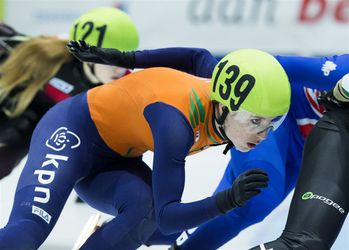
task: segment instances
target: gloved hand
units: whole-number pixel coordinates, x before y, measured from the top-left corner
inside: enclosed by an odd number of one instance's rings
[[[320,91],[320,93],[317,99],[320,105],[323,105],[327,111],[332,109],[335,108],[339,108],[341,105],[335,98],[333,95],[333,89],[329,91]]]
[[[101,48],[87,44],[85,41],[81,40],[77,41],[72,40],[67,43],[67,47],[70,53],[78,59],[83,62],[87,62],[101,64],[111,65],[126,68],[133,69],[135,64],[135,56],[133,51],[129,52],[122,52],[116,49],[108,48]]]
[[[231,188],[229,188],[216,194],[216,203],[219,209],[222,213],[226,213],[232,209],[236,207],[240,207],[244,205],[247,201],[261,192],[260,188],[264,188],[268,186],[268,177],[267,173],[260,169],[250,169],[239,175],[235,180]]]
[[[320,92],[320,94],[318,97],[318,102],[326,108],[326,110],[337,109],[342,109],[349,110],[349,95],[348,90],[349,78],[349,74],[345,74],[336,84],[335,87],[328,91],[328,92],[324,91]]]
[[[332,89],[327,92],[328,91],[321,91],[319,96],[317,97],[319,104],[324,106],[327,112],[328,111],[335,109],[349,110],[349,104],[348,102],[344,102],[338,101],[335,97],[333,93],[333,89]]]

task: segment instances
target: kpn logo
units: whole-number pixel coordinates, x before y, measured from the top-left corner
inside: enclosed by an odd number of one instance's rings
[[[345,212],[345,210],[339,205],[330,199],[324,196],[319,195],[315,194],[312,192],[305,192],[302,196],[302,200],[305,200],[303,201],[314,199],[319,200],[326,204],[326,205],[334,207],[337,210],[342,214],[346,213]]]

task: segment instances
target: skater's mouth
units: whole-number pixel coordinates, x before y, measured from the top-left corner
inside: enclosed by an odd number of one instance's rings
[[[255,148],[257,144],[253,143],[247,143],[247,146],[251,149]]]

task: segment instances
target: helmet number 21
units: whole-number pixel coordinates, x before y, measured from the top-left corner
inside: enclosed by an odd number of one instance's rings
[[[254,85],[256,80],[252,75],[248,74],[243,74],[240,78],[240,68],[236,65],[230,65],[225,71],[227,77],[223,83],[219,82],[219,93],[220,97],[224,100],[228,100],[230,97],[230,107],[232,111],[238,110],[240,106],[244,101],[252,89]],[[218,66],[218,71],[214,80],[213,87],[213,92],[216,92],[217,85],[218,79],[224,68],[228,62],[228,60],[221,62]],[[232,74],[229,78],[228,76],[232,73]],[[235,86],[232,85],[236,82]]]
[[[85,32],[80,39],[83,40],[87,39],[91,34],[94,30],[94,29],[99,32],[98,39],[97,43],[92,45],[96,45],[97,47],[101,47],[104,37],[106,31],[107,25],[103,25],[95,28],[95,26],[93,22],[88,21],[88,22],[83,23],[82,26],[79,24],[81,23],[76,23],[74,26],[74,34],[73,39],[76,40],[77,36],[78,28],[82,29],[80,30]],[[80,25],[81,27],[79,27]]]

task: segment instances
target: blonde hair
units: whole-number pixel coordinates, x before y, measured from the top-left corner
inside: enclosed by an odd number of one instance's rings
[[[8,97],[9,103],[1,108],[8,117],[15,117],[21,115],[27,108],[37,93],[59,70],[63,64],[69,62],[73,57],[71,56],[66,48],[67,41],[54,37],[43,37],[32,38],[27,41],[23,42],[13,49],[9,57],[0,67],[0,103]],[[18,89],[18,93],[11,93],[14,89]]]

